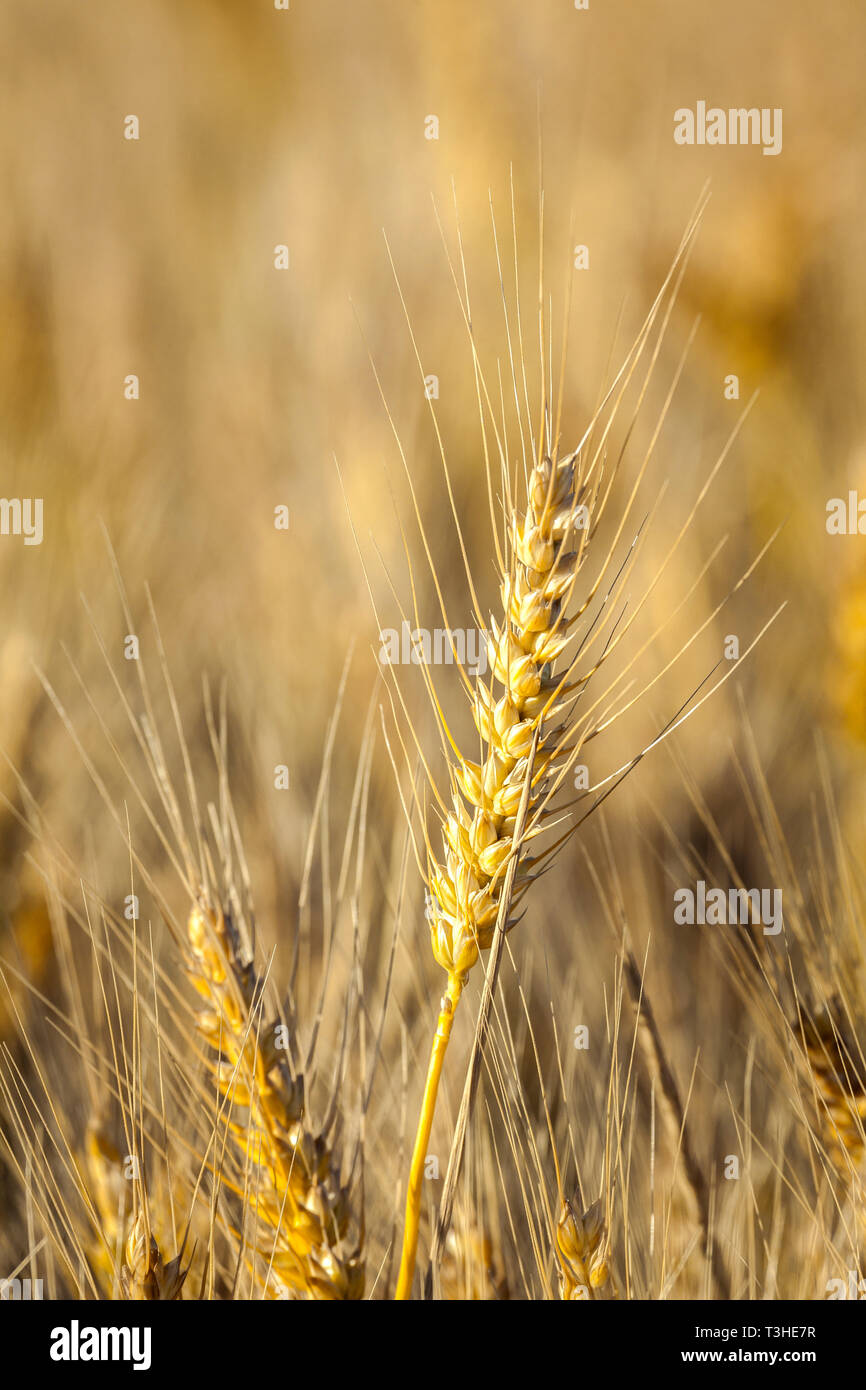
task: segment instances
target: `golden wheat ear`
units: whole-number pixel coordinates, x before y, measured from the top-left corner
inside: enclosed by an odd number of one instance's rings
[[[245,1177],[242,1195],[252,1235],[256,1282],[267,1296],[338,1300],[362,1298],[364,1290],[364,1264],[359,1232],[352,1232],[350,1195],[340,1182],[339,1164],[326,1134],[312,1132],[305,1121],[304,1079],[290,1064],[284,1021],[263,1016],[266,983],[243,954],[237,932],[226,912],[210,907],[204,894],[189,916],[190,978],[205,1004],[198,1018],[198,1028],[211,1049],[213,1077],[230,1112],[247,1116],[229,1121],[229,1140],[238,1154]]]
[[[553,664],[568,642],[562,612],[578,572],[578,551],[571,548],[577,525],[575,455],[556,463],[546,457],[533,467],[529,482],[527,512],[512,519],[513,569],[502,581],[503,621],[494,627],[490,643],[492,674],[502,693],[478,681],[472,712],[485,753],[480,764],[461,758],[454,767],[453,809],[442,827],[446,856],[441,863],[430,852],[429,877],[431,892],[430,927],[434,957],[447,973],[409,1178],[404,1251],[396,1291],[397,1299],[408,1299],[414,1270],[423,1171],[442,1066],[456,1010],[467,977],[482,950],[490,948],[499,915],[508,927],[511,901],[529,882],[532,868],[519,858],[527,818],[539,808],[552,779],[565,757],[566,720],[553,718],[548,729],[545,717],[561,692],[562,682],[553,675]]]

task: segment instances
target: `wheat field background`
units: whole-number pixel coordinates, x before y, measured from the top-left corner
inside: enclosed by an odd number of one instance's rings
[[[380,629],[414,627],[475,627],[464,551],[486,616],[500,607],[475,365],[508,432],[506,475],[522,475],[519,428],[544,396],[537,312],[540,239],[553,397],[566,321],[560,453],[576,449],[664,283],[695,207],[704,205],[634,422],[638,386],[611,426],[608,534],[618,565],[642,537],[622,600],[638,619],[610,675],[642,694],[581,758],[600,783],[652,742],[687,703],[725,681],[577,827],[527,894],[505,946],[454,1213],[432,1284],[440,1298],[827,1298],[832,1279],[864,1276],[866,713],[866,541],[827,533],[827,501],[866,489],[863,6],[693,0],[387,3],[95,0],[85,7],[11,0],[0,10],[0,423],[4,498],[43,498],[43,543],[0,535],[4,620],[0,646],[0,1279],[43,1278],[52,1297],[393,1297],[397,1284],[409,1163],[443,982],[406,818],[418,836],[426,764],[446,784],[446,757],[419,667],[399,671],[400,695],[380,659]],[[450,1041],[424,1172],[415,1296],[421,1297],[485,974],[474,968]],[[783,109],[784,148],[677,146],[673,112],[697,103]],[[673,894],[698,883],[782,891],[785,929],[676,923]],[[454,737],[477,740],[454,666],[433,672]],[[269,993],[292,1038],[286,1070],[259,1055]],[[279,1092],[282,1151],[261,1164]],[[223,912],[239,925],[242,946],[223,936]]]

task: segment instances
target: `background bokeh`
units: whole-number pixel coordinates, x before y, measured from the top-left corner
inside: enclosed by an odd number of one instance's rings
[[[15,767],[60,840],[110,901],[129,890],[124,844],[38,675],[44,672],[118,808],[130,798],[103,734],[130,737],[90,616],[136,712],[133,676],[121,656],[125,622],[107,536],[157,685],[161,656],[148,614],[148,587],[198,775],[210,777],[201,679],[226,692],[234,796],[252,867],[260,920],[285,972],[326,730],[348,652],[353,651],[328,792],[336,846],[346,826],[366,718],[374,729],[365,910],[372,922],[388,908],[402,820],[377,709],[393,720],[376,661],[378,620],[396,627],[410,593],[403,531],[429,626],[440,625],[390,411],[453,618],[471,619],[459,548],[402,295],[425,372],[438,375],[441,433],[466,543],[488,603],[494,603],[488,506],[471,355],[448,257],[465,253],[474,331],[491,384],[507,365],[491,206],[513,306],[515,233],[530,380],[537,382],[538,189],[543,165],[545,280],[558,344],[575,244],[589,247],[589,269],[575,272],[565,385],[564,446],[583,431],[607,376],[652,302],[706,181],[711,194],[616,496],[627,491],[696,319],[700,320],[646,482],[647,507],[667,484],[646,548],[647,574],[672,539],[750,396],[760,393],[707,500],[646,608],[645,634],[660,624],[724,536],[722,553],[654,651],[669,660],[781,528],[761,565],[604,755],[613,768],[663,723],[717,661],[730,632],[745,646],[782,604],[787,605],[744,667],[678,735],[675,759],[660,749],[605,806],[605,841],[627,860],[636,938],[655,933],[670,1040],[687,1074],[699,1043],[708,1073],[728,1049],[728,1028],[700,1039],[699,948],[673,940],[665,913],[667,839],[711,857],[685,782],[695,785],[748,882],[761,882],[751,815],[731,764],[750,730],[796,857],[806,857],[825,765],[845,842],[856,858],[864,849],[863,761],[866,748],[866,540],[826,535],[826,500],[866,486],[866,315],[863,57],[866,13],[859,1],[592,0],[586,12],[563,0],[358,4],[297,0],[283,13],[264,0],[8,1],[0,11],[0,442],[3,496],[44,498],[44,544],[0,537],[4,613],[0,665],[0,784],[5,798],[1,896],[8,950],[50,978],[50,956],[33,923],[41,892]],[[581,854],[575,849],[538,894],[546,951],[598,1006],[611,947]],[[439,988],[413,883],[401,936],[386,1048],[396,1057],[404,1024],[422,1055],[429,1007]],[[784,149],[677,147],[672,112],[696,104],[783,108]],[[365,964],[372,1000],[380,996],[390,932],[373,929]],[[421,686],[406,693],[422,739],[432,735]],[[289,765],[292,794],[273,790],[274,764]],[[289,532],[273,529],[276,505],[290,507]],[[723,396],[728,373],[740,377],[739,403]],[[123,139],[127,115],[139,117],[140,140]],[[140,400],[124,399],[127,375],[140,377]],[[291,266],[274,269],[274,246],[285,243]],[[424,138],[427,116],[438,117],[438,140]],[[157,852],[142,821],[141,854]]]

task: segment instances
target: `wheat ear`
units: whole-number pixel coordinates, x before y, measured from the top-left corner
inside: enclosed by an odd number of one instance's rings
[[[501,909],[507,914],[530,880],[531,862],[518,858],[513,876],[505,874],[510,859],[529,835],[538,834],[540,823],[514,843],[525,785],[529,787],[527,813],[539,812],[549,780],[564,753],[563,682],[552,675],[552,666],[570,638],[561,613],[574,585],[583,550],[568,550],[578,520],[576,453],[558,462],[546,457],[534,464],[529,480],[526,515],[512,519],[512,565],[501,586],[504,621],[494,625],[488,648],[492,673],[503,694],[479,680],[474,687],[473,714],[484,752],[478,764],[459,756],[454,768],[453,807],[443,826],[444,862],[437,862],[428,846],[429,909],[433,955],[447,974],[429,1065],[409,1176],[402,1255],[395,1297],[404,1301],[410,1295],[416,1257],[424,1166],[442,1069],[456,1011],[468,974],[483,950],[490,948]],[[502,898],[507,878],[510,886],[509,902]]]
[[[229,1135],[249,1170],[243,1198],[254,1228],[253,1247],[266,1269],[265,1288],[272,1295],[327,1300],[360,1299],[364,1290],[364,1269],[360,1240],[350,1241],[351,1210],[347,1191],[340,1185],[338,1165],[325,1135],[313,1135],[304,1123],[304,1080],[291,1066],[287,1049],[280,1047],[279,1023],[263,1023],[264,981],[245,958],[238,933],[229,916],[201,901],[192,911],[188,925],[192,981],[207,1005],[198,1018],[198,1028],[216,1055],[212,1066],[220,1092],[230,1105],[247,1112],[246,1123],[229,1120]]]

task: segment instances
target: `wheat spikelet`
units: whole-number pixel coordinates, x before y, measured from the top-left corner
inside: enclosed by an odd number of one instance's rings
[[[269,1295],[334,1300],[362,1298],[365,1272],[359,1239],[350,1240],[351,1208],[325,1135],[312,1135],[304,1125],[304,1077],[294,1074],[286,1050],[279,1048],[279,1023],[262,1026],[264,983],[242,954],[239,937],[229,916],[201,902],[192,909],[188,924],[192,981],[207,1005],[197,1018],[200,1031],[216,1055],[214,1071],[221,1094],[248,1114],[248,1123],[229,1122],[231,1137],[248,1166],[248,1182],[243,1195],[254,1226],[254,1249],[266,1268],[265,1280]]]
[[[143,1210],[140,1210],[131,1223],[125,1246],[125,1259],[121,1274],[121,1283],[126,1298],[136,1301],[175,1301],[180,1299],[188,1269],[181,1269],[182,1255],[164,1264],[159,1247],[150,1230]]]
[[[607,1261],[608,1241],[603,1221],[601,1202],[597,1201],[581,1216],[574,1204],[563,1198],[560,1218],[556,1230],[556,1249],[561,1297],[563,1301],[584,1301],[592,1298],[609,1283],[609,1270]]]
[[[837,1000],[833,1000],[813,1017],[803,1017],[802,1039],[805,1055],[816,1092],[817,1126],[824,1149],[841,1178],[849,1182],[862,1161],[866,1147],[866,1086],[854,1060],[857,1052],[838,1023],[841,1010]]]

